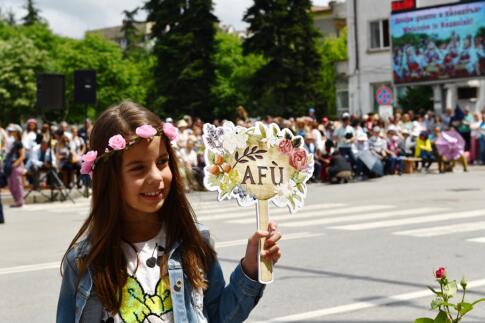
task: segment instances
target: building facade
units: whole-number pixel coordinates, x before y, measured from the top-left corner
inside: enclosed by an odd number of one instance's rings
[[[406,87],[395,87],[393,83],[390,28],[389,23],[391,12],[391,0],[347,0],[348,53],[349,57],[348,67],[349,83],[349,112],[361,115],[371,112],[379,112],[379,105],[376,101],[376,91],[383,85],[392,89],[395,97],[405,94]],[[485,108],[485,80],[471,80],[463,82],[450,81],[446,83],[433,85],[433,100],[435,110],[440,112],[449,107],[453,108],[458,104],[471,110],[481,110]],[[416,7],[420,8],[459,2],[459,0],[416,0]]]

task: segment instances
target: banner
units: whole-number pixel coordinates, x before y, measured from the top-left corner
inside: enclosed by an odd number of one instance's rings
[[[458,78],[475,78],[485,76],[485,1],[451,5],[392,14],[390,23],[392,40],[393,66],[393,76],[395,84],[426,82],[438,82]]]

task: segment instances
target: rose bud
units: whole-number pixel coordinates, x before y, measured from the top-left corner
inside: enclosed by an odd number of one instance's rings
[[[223,156],[219,155],[215,155],[215,159],[214,163],[217,165],[221,165],[224,163],[224,159]]]
[[[221,171],[219,166],[215,165],[214,165],[209,168],[209,172],[214,175],[218,175],[220,172]]]
[[[436,270],[435,275],[436,279],[441,279],[446,277],[446,269],[443,267],[441,267]]]
[[[226,164],[223,165],[223,169],[225,173],[229,173],[230,172],[232,168],[231,165],[230,165],[226,163]]]

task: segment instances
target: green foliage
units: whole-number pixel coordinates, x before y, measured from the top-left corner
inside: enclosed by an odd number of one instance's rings
[[[156,65],[153,71],[155,82],[155,91],[151,95],[151,105],[161,114],[168,114],[176,116],[187,114],[203,117],[208,120],[213,114],[212,106],[213,100],[211,89],[216,79],[214,58],[215,46],[214,42],[216,31],[217,18],[213,14],[213,5],[212,0],[177,0],[171,1],[151,0],[146,3],[145,8],[148,12],[147,20],[155,22],[152,32],[155,42],[153,52],[157,59]]]
[[[243,55],[242,43],[239,37],[236,35],[223,32],[218,32],[216,36],[217,48],[214,58],[216,66],[216,82],[212,90],[215,100],[214,115],[220,118],[224,118],[233,119],[235,108],[239,106],[243,106],[254,111],[251,96],[251,86],[250,81],[255,72],[264,64],[263,56],[251,54],[246,56]]]
[[[310,14],[311,0],[255,0],[244,16],[244,21],[249,24],[249,35],[244,44],[245,53],[261,54],[266,60],[265,64],[257,71],[252,79],[253,85],[253,91],[258,100],[258,111],[271,111],[273,115],[287,115],[305,114],[309,107],[316,106],[321,96],[321,71],[322,62],[316,48],[316,40],[320,36],[314,26],[313,19]]]
[[[127,57],[131,56],[134,57],[139,57],[145,49],[139,47],[142,42],[143,44],[143,36],[137,27],[137,22],[135,19],[135,17],[138,12],[140,8],[136,7],[133,11],[125,10],[123,12],[124,17],[121,29],[122,33],[123,31],[124,38],[126,42],[124,50],[124,56]]]
[[[21,115],[31,115],[35,113],[34,105],[36,94],[36,73],[42,71],[48,57],[47,53],[35,47],[33,41],[22,36],[18,36],[5,40],[0,39],[0,114],[2,117],[2,123],[6,121],[17,121]]]
[[[411,110],[417,112],[422,109],[429,110],[433,110],[433,92],[432,87],[428,86],[417,86],[413,87],[407,87],[405,95],[398,98],[399,107],[406,111]]]
[[[131,99],[142,104],[146,103],[147,90],[151,83],[150,68],[153,64],[153,60],[147,55],[146,59],[140,60],[124,59],[122,50],[115,44],[96,36],[88,36],[82,40],[78,40],[57,36],[45,24],[35,24],[28,26],[10,26],[0,21],[0,40],[1,44],[0,55],[0,109],[2,116],[6,115],[10,121],[18,122],[19,118],[37,114],[34,108],[36,91],[35,76],[37,72],[60,73],[66,75],[66,86],[67,120],[72,121],[81,121],[86,115],[86,107],[73,104],[73,74],[76,69],[95,69],[97,73],[97,105],[89,109],[92,117],[107,107],[124,99]],[[54,116],[58,119],[65,116]]]
[[[335,84],[336,74],[335,64],[340,61],[344,61],[348,59],[347,48],[347,30],[343,29],[339,37],[327,37],[319,39],[317,43],[317,48],[322,60],[323,66],[321,70],[322,83],[322,91],[323,99],[326,104],[326,113],[329,115],[336,115],[336,88]]]

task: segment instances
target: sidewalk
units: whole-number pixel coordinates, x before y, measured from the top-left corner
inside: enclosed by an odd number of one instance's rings
[[[25,204],[45,203],[50,202],[51,193],[50,189],[43,189],[42,192],[47,196],[43,196],[40,192],[34,191],[33,190],[25,200]],[[4,208],[8,207],[14,202],[12,197],[7,187],[2,189],[0,189],[1,200]],[[76,189],[72,189],[70,193],[70,197],[75,200],[79,198],[83,197],[83,192]],[[24,196],[31,189],[29,188],[24,188]],[[68,198],[65,202],[71,203]],[[59,196],[57,196],[56,201],[59,201]],[[58,193],[56,190],[54,193]]]

